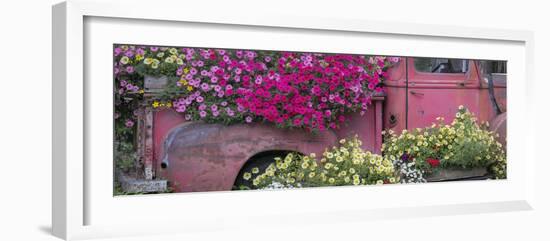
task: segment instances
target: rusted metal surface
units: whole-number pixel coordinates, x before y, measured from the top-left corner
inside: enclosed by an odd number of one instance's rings
[[[269,124],[240,124],[228,126],[217,124],[196,123],[183,124],[175,128],[169,133],[165,140],[165,151],[162,159],[163,165],[158,165],[158,174],[169,180],[175,192],[227,190],[231,189],[239,171],[246,161],[255,154],[268,150],[289,150],[304,153],[322,153],[325,148],[336,143],[337,139],[335,133],[327,131],[317,135],[301,130],[295,130],[281,129]]]
[[[363,115],[355,113],[348,116],[349,120],[348,124],[337,131],[328,130],[316,134],[300,129],[282,129],[266,123],[240,124],[228,126],[217,124],[209,124],[197,122],[185,122],[180,115],[170,110],[163,110],[155,113],[155,129],[154,131],[156,168],[158,176],[168,179],[172,188],[177,192],[227,190],[231,189],[240,170],[248,160],[256,154],[268,151],[294,151],[307,154],[314,153],[321,155],[324,150],[337,144],[339,139],[353,136],[357,134],[362,141],[365,149],[379,152],[381,143],[382,117],[382,102],[385,97],[376,97],[372,108]],[[381,123],[373,125],[369,123]]]

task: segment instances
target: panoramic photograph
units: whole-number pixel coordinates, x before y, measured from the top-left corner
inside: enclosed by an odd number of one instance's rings
[[[507,62],[499,60],[461,59],[438,57],[385,56],[374,53],[357,54],[211,48],[202,47],[113,44],[114,121],[113,148],[114,196],[124,195],[195,192],[316,188],[338,186],[397,185],[460,181],[486,181],[506,179],[506,102]]]

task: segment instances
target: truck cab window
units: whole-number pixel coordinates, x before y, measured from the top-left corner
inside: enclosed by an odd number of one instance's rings
[[[483,61],[479,61],[481,75],[486,83],[489,77],[493,78],[494,83],[498,85],[506,85],[507,67],[507,62],[505,61],[487,60],[481,60]]]
[[[420,72],[435,73],[465,73],[468,71],[468,67],[469,61],[464,59],[458,59],[436,58],[414,58],[415,69]]]
[[[507,72],[507,70],[506,65],[507,67],[506,61],[492,61],[492,73],[501,73],[506,74]]]

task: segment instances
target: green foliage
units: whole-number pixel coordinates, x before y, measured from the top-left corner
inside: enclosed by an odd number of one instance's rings
[[[441,117],[437,118],[438,123],[434,123],[431,127],[420,128],[410,131],[405,130],[398,136],[390,130],[385,134],[384,143],[381,149],[387,157],[391,159],[401,158],[405,156],[415,162],[416,167],[427,173],[433,172],[440,168],[460,168],[467,169],[479,167],[490,167],[489,171],[499,173],[497,178],[505,178],[505,170],[506,156],[502,144],[495,139],[496,135],[487,130],[488,124],[479,126],[476,119],[472,113],[462,106],[460,106],[456,114],[455,118],[450,125],[446,125]],[[437,165],[431,164],[427,161],[431,159],[438,161]]]
[[[507,175],[507,164],[505,160],[504,161],[500,161],[500,160],[491,165],[489,169],[495,179],[506,179]]]
[[[115,149],[114,151],[116,168],[125,172],[126,172],[130,171],[134,166],[135,168],[135,164],[137,157],[136,151],[132,143],[128,142],[121,142],[115,141]]]

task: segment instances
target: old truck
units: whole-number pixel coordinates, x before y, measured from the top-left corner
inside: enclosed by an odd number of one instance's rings
[[[142,111],[138,123],[138,134],[137,143],[140,166],[144,168],[144,180],[165,180],[175,192],[208,191],[230,190],[235,186],[247,183],[242,178],[242,173],[254,167],[264,168],[274,161],[274,157],[284,155],[289,152],[308,153],[321,153],[326,148],[337,144],[339,139],[357,134],[363,143],[363,148],[379,154],[382,141],[382,130],[389,129],[399,132],[403,130],[431,125],[435,118],[441,116],[449,123],[453,119],[457,106],[464,105],[482,121],[489,121],[492,129],[500,134],[501,143],[505,143],[506,129],[506,62],[494,61],[435,58],[420,58],[404,57],[389,70],[389,76],[384,84],[384,94],[375,96],[369,109],[363,116],[356,113],[349,113],[349,123],[340,129],[323,131],[317,134],[297,129],[281,129],[269,124],[261,123],[226,125],[185,121],[183,116],[170,109],[157,110],[147,107]],[[162,79],[145,77],[145,91],[162,86]],[[145,96],[155,96],[152,91]]]

